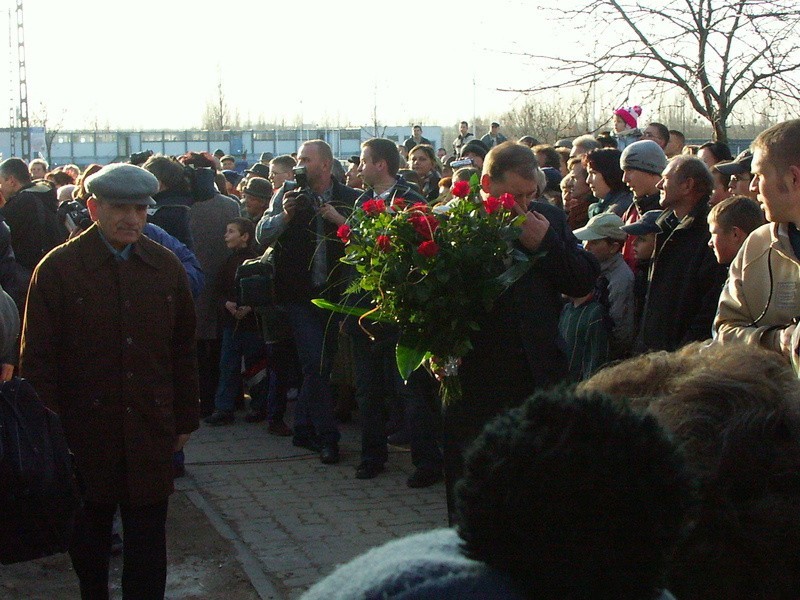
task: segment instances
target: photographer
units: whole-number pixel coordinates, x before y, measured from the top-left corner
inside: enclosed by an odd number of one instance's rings
[[[340,436],[334,419],[329,378],[337,337],[335,331],[326,331],[333,322],[328,313],[316,307],[309,301],[320,296],[337,302],[346,284],[346,274],[339,260],[343,255],[344,247],[334,234],[350,213],[359,192],[337,182],[331,176],[334,159],[329,145],[320,139],[303,143],[299,150],[294,182],[286,181],[273,198],[270,208],[258,224],[256,232],[257,241],[264,246],[273,246],[276,299],[288,314],[302,368],[303,379],[294,418],[294,445],[320,452],[320,460],[328,465],[339,461],[338,441]]]

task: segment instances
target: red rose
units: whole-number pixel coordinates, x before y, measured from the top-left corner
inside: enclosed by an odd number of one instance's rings
[[[422,202],[416,202],[418,203],[414,203],[411,207],[411,210],[415,210],[423,212],[427,212],[429,211],[429,207],[426,203]]]
[[[341,224],[337,230],[337,235],[341,241],[345,243],[345,244],[349,243],[349,238],[351,234],[351,228],[346,224]]]
[[[372,199],[367,201],[362,205],[362,209],[368,214],[372,216],[375,216],[385,211],[386,209],[385,202],[382,200],[378,200]]]
[[[430,258],[436,255],[439,251],[439,246],[433,241],[428,240],[424,241],[419,245],[417,250],[419,254],[427,258]]]
[[[508,193],[505,193],[500,196],[499,200],[501,203],[504,209],[511,211],[515,204],[515,200],[514,196]]]
[[[396,210],[400,210],[404,209],[407,205],[407,201],[402,197],[396,197],[392,202],[392,207]]]
[[[455,197],[464,198],[468,196],[471,190],[469,182],[465,181],[458,181],[454,183],[452,189],[452,193]]]
[[[433,215],[418,215],[409,218],[409,221],[413,226],[416,232],[424,239],[429,240],[433,240],[433,235],[439,226],[438,220]]]
[[[376,244],[380,251],[385,252],[389,252],[391,245],[391,241],[388,235],[381,235],[376,238]]]
[[[487,214],[491,214],[495,212],[500,209],[501,205],[501,201],[497,198],[493,196],[489,196],[489,197],[483,200],[483,204],[485,211],[486,209]]]

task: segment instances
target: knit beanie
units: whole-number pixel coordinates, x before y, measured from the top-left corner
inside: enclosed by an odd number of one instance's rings
[[[642,108],[638,106],[633,106],[631,107],[621,107],[614,111],[614,114],[618,116],[631,128],[636,128],[638,120],[642,113]]]
[[[667,165],[667,158],[661,147],[654,140],[640,140],[625,147],[620,158],[620,166],[623,170],[628,169],[632,169],[660,175]]]

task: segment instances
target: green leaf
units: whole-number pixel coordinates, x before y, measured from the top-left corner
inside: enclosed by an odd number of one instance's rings
[[[336,312],[360,317],[374,309],[355,306],[350,306],[333,303],[324,299],[318,298],[311,301],[314,305],[320,308]],[[391,323],[391,319],[379,311],[370,312],[369,321]]]
[[[533,265],[533,261],[528,259],[527,261],[515,263],[504,272],[496,278],[496,281],[505,288],[509,287],[526,273]]]
[[[402,344],[398,343],[396,347],[396,361],[399,372],[403,380],[406,381],[413,371],[420,367],[428,354],[427,351],[409,347]]]

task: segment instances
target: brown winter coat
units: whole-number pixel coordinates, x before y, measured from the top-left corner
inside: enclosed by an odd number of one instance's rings
[[[198,427],[198,391],[195,346],[195,312],[186,274],[176,256],[144,236],[135,244],[127,261],[116,261],[94,225],[83,234],[50,252],[34,270],[24,322],[20,366],[22,376],[29,379],[47,406],[59,413],[81,477],[86,483],[86,498],[95,502],[129,502],[135,506],[162,502],[173,490],[172,455],[176,434],[191,432]]]

